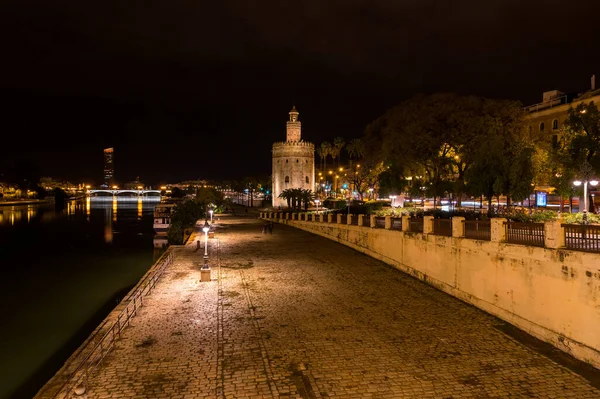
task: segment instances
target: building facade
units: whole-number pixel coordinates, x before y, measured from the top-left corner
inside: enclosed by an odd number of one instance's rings
[[[562,137],[565,119],[566,119],[570,108],[576,108],[579,104],[592,102],[600,107],[600,89],[596,89],[595,76],[592,76],[590,90],[582,93],[572,94],[566,94],[560,91],[556,90],[544,92],[542,96],[543,102],[525,107],[526,114],[525,123],[529,138],[538,144],[549,146],[557,146]]]
[[[287,200],[278,197],[284,189],[303,189],[314,190],[315,179],[314,158],[314,144],[309,142],[302,141],[301,136],[301,123],[298,119],[299,113],[294,106],[289,113],[289,119],[287,122],[287,132],[286,141],[274,143],[272,147],[272,205],[275,207],[287,207]]]
[[[115,182],[114,177],[114,147],[104,149],[104,167],[103,186],[109,188],[113,186]]]

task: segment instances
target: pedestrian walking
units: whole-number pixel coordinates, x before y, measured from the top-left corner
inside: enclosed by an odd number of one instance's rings
[[[268,224],[266,223],[265,223],[262,228],[262,233],[264,234],[266,233],[268,228]]]
[[[272,234],[273,230],[273,222],[269,222],[268,227],[269,233]]]

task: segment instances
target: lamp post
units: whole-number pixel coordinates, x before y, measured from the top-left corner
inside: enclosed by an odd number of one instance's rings
[[[204,250],[205,267],[207,264],[207,262],[206,262],[208,258],[207,248],[208,238],[208,233],[210,229],[210,226],[207,220],[205,223],[202,229],[205,234],[205,252]]]
[[[583,185],[584,193],[584,202],[583,217],[584,223],[587,222],[588,200],[588,194],[587,189],[589,184],[593,186],[597,186],[599,182],[597,181],[599,180],[592,180],[588,181],[587,179],[583,180],[584,181],[578,180],[574,181],[573,184],[578,187],[582,185]]]
[[[213,219],[213,214],[214,210],[212,209],[209,210],[210,218],[210,222],[212,225]]]
[[[369,199],[372,199],[372,194],[374,190],[371,186],[368,191],[369,191]]]
[[[211,282],[211,271],[208,262],[207,243],[208,245],[208,233],[210,229],[210,226],[207,220],[204,224],[202,230],[205,234],[205,250],[203,259],[204,261],[203,265],[200,271],[200,282]]]
[[[314,201],[316,205],[316,211],[318,214],[319,210],[320,199],[319,201],[319,199],[315,199]]]

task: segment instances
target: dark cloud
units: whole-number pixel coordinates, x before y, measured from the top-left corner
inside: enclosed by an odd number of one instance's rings
[[[294,102],[301,112],[305,137],[316,142],[339,135],[349,138],[359,136],[365,124],[399,101],[420,92],[447,91],[517,99],[527,103],[539,101],[543,90],[587,90],[590,75],[600,71],[595,24],[600,6],[593,0],[577,0],[566,3],[555,0],[437,1],[344,0],[283,2],[279,0],[202,2],[187,0],[158,1],[154,0],[85,2],[70,0],[12,0],[0,5],[1,84],[5,114],[1,128],[17,137],[43,130],[44,138],[19,151],[29,154],[39,153],[48,172],[78,177],[97,167],[95,158],[88,157],[76,171],[45,154],[50,147],[55,153],[98,152],[98,146],[114,145],[125,159],[120,163],[134,176],[150,170],[155,178],[175,179],[197,176],[217,177],[269,172],[270,142],[283,139],[287,112]],[[155,138],[169,136],[162,158],[152,157]],[[208,141],[226,144],[210,145],[212,150],[198,159]]]

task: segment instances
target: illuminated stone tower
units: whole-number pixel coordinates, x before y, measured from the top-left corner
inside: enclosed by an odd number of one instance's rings
[[[295,188],[314,190],[314,144],[301,140],[301,123],[298,119],[299,114],[294,105],[289,114],[289,121],[287,121],[287,134],[285,142],[277,142],[272,145],[272,203],[274,207],[287,207],[287,200],[278,197],[283,190]]]

